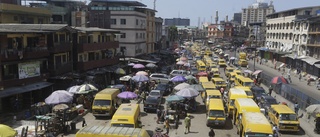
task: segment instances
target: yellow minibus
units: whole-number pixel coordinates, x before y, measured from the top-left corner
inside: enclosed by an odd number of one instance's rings
[[[206,97],[205,103],[206,101],[206,106],[207,108],[209,104],[209,100],[212,99],[221,99],[222,101],[222,96],[219,90],[206,90],[205,94],[206,93],[205,99]]]
[[[225,80],[221,78],[215,77],[211,79],[212,83],[216,85],[215,86],[217,87],[217,89],[223,88],[227,88],[225,87],[227,86]]]
[[[209,102],[210,102],[209,105],[207,112],[207,121],[206,123],[208,127],[221,125],[224,126],[226,122],[226,116],[224,107],[223,103],[221,99],[210,99]]]
[[[98,126],[95,125],[91,126],[86,126],[78,131],[75,136],[76,137],[150,137],[148,133],[145,129],[139,128],[118,127],[102,126]]]
[[[273,137],[273,133],[272,126],[269,122],[267,118],[262,113],[258,112],[245,112],[242,114],[241,125],[240,127],[237,131],[238,135],[239,133],[241,137]]]
[[[241,122],[241,116],[243,112],[261,112],[259,107],[255,102],[253,99],[247,98],[239,98],[235,99],[233,115],[233,118],[234,122],[233,120],[234,125],[235,125],[239,126],[239,122]]]
[[[206,66],[204,62],[200,60],[197,60],[196,62],[196,66],[199,71],[206,71]]]
[[[118,105],[118,100],[119,100],[117,96],[120,92],[120,90],[115,88],[107,88],[101,91],[96,94],[92,104],[92,112],[93,116],[97,117],[102,116],[111,116],[115,113],[116,109],[117,108],[119,104]]]
[[[269,107],[268,115],[272,123],[277,125],[280,131],[293,131],[298,132],[299,130],[299,124],[300,124],[297,116],[295,112],[292,110],[286,105],[279,104],[277,105],[271,105],[270,109]]]
[[[112,118],[110,122],[110,125],[113,127],[126,127],[137,128],[141,128],[140,113],[140,109],[139,104],[134,104],[128,103],[126,104],[121,104],[120,106],[115,113]]]
[[[230,88],[230,90],[228,92],[228,99],[226,103],[226,105],[228,109],[229,118],[230,117],[232,117],[234,108],[234,102],[236,98],[247,98],[247,93],[246,95],[245,91],[238,89],[234,88]]]
[[[241,89],[245,91],[248,97],[249,98],[253,98],[253,94],[249,87],[237,86],[236,86],[233,88]]]
[[[204,82],[209,82],[208,77],[204,76],[200,76],[199,78],[199,82],[200,84]]]

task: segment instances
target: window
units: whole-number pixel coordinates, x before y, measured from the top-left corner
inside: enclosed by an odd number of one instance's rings
[[[138,35],[140,34],[136,33],[136,38],[137,40],[139,36]]]
[[[139,25],[139,22],[137,18],[136,21],[136,25]]]
[[[110,24],[112,25],[116,25],[117,24],[116,19],[110,19]]]
[[[126,38],[126,33],[121,33],[123,34],[119,37],[122,38]]]
[[[126,25],[126,19],[121,19],[120,22],[121,20],[120,24],[122,25]]]

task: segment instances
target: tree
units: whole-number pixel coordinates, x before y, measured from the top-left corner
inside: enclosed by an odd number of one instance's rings
[[[171,41],[175,41],[177,39],[178,35],[178,31],[176,26],[170,26],[168,30],[169,30],[169,40]]]

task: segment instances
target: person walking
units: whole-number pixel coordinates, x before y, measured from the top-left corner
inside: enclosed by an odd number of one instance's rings
[[[299,80],[300,82],[302,78],[302,74],[300,72],[298,77],[299,79]]]
[[[269,95],[271,96],[273,88],[271,84],[269,87]]]
[[[167,117],[165,120],[165,124],[164,125],[166,129],[166,134],[169,135],[169,131],[170,127],[169,120]]]
[[[156,121],[158,125],[162,114],[162,112],[159,106],[157,109],[157,113],[156,111],[157,115],[157,121]]]
[[[215,137],[215,133],[213,129],[214,128],[210,128],[209,135],[209,137]]]
[[[190,116],[188,113],[184,120],[185,126],[185,132],[184,130],[185,134],[186,134],[190,132],[191,121]]]
[[[296,101],[294,105],[294,110],[297,115],[299,110],[299,105],[297,101]]]

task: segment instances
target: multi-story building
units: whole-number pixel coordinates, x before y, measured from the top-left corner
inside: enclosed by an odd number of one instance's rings
[[[190,19],[184,18],[167,18],[165,19],[164,20],[164,25],[167,26],[190,26]]]
[[[163,49],[165,46],[165,39],[162,34],[163,19],[160,17],[156,17],[155,20],[155,41],[156,43],[155,50]]]
[[[157,11],[150,9],[145,9],[146,19],[146,46],[147,50],[146,48],[146,53],[153,53],[155,49],[156,39],[156,27],[155,22],[156,18],[155,17],[155,12]]]
[[[275,12],[273,4],[271,0],[270,4],[268,6],[268,3],[258,2],[251,5],[246,8],[244,8],[242,9],[241,18],[241,25],[245,26],[249,26],[250,23],[263,22],[267,21],[266,20],[266,15],[271,14]]]
[[[234,23],[239,23],[240,25],[241,22],[242,17],[241,19],[242,16],[242,13],[234,13],[233,20]]]
[[[231,22],[223,22],[225,23],[216,24],[212,24],[208,26],[208,38],[213,39],[231,39],[233,35],[233,30],[234,32],[233,26]]]

